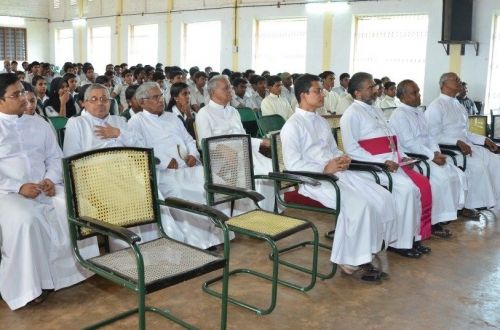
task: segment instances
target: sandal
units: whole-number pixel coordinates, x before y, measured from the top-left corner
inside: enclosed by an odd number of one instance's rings
[[[360,265],[360,267],[371,272],[375,272],[378,273],[381,279],[387,279],[389,278],[389,274],[383,271],[376,267],[371,263],[367,263],[367,264]]]
[[[477,211],[473,209],[471,209],[463,208],[463,209],[459,211],[460,215],[467,218],[478,219],[480,218],[480,213]]]

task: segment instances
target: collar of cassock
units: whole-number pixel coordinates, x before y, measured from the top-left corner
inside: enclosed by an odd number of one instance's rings
[[[458,101],[455,97],[451,97],[445,94],[441,93],[440,95],[440,99],[441,98],[448,101]]]
[[[406,104],[402,103],[401,103],[399,107],[406,109],[404,110],[414,111],[412,112],[418,113],[419,111],[420,110],[416,107],[410,106]]]
[[[162,116],[165,112],[163,111],[159,114],[155,114],[150,112],[145,109],[143,109],[142,113],[144,114],[142,115],[149,117],[158,118]]]
[[[23,117],[23,115],[12,114],[7,114],[0,112],[0,119],[2,120],[9,121],[13,122]]]
[[[360,105],[364,108],[368,110],[372,110],[373,106],[372,108],[372,105],[367,104],[364,102],[358,100],[354,100],[354,103],[356,103]]]
[[[81,116],[89,118],[93,121],[95,122],[102,123],[107,123],[110,115],[109,114],[104,118],[99,118],[94,116],[87,111],[82,111]]]
[[[296,108],[295,112],[300,115],[305,116],[312,118],[319,115],[315,112],[307,111],[303,109],[299,108],[301,107],[296,107]]]

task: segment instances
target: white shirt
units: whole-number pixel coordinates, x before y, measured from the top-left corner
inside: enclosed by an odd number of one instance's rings
[[[318,109],[317,110],[316,112],[322,115],[327,115],[327,114],[336,112],[336,110],[338,103],[339,99],[339,95],[332,90],[330,91],[323,89],[324,100],[324,104],[322,108]]]
[[[253,104],[250,98],[246,96],[246,93],[243,98],[233,93],[233,98],[231,101],[231,106],[235,107],[236,108],[247,107],[253,109]]]
[[[58,184],[62,182],[62,169],[61,164],[62,152],[58,145],[54,132],[49,123],[37,116],[24,115],[20,117],[16,115],[9,115],[0,112],[0,194],[18,193],[22,185],[26,183],[38,183],[44,179],[50,179],[54,184]]]
[[[203,94],[194,83],[189,87],[190,93],[190,104],[192,105],[196,105],[201,106],[202,104],[206,105],[209,101],[208,91],[207,90],[206,86],[202,88]]]
[[[261,105],[262,115],[267,116],[277,114],[283,117],[286,121],[289,117],[293,115],[293,111],[290,105],[287,100],[280,96],[271,93],[263,99]]]
[[[142,141],[128,128],[127,123],[124,117],[113,115],[109,115],[102,119],[92,116],[89,112],[84,110],[79,117],[70,117],[66,126],[63,150],[66,157],[74,154],[96,149],[105,148],[125,146],[142,146]],[[120,135],[116,138],[111,138],[105,139],[98,137],[95,133],[95,126],[105,126],[109,125],[114,127],[120,129]]]
[[[398,140],[398,145],[402,151],[407,152],[421,154],[427,156],[431,161],[434,157],[434,152],[440,152],[439,146],[433,140],[430,135],[427,122],[421,109],[404,104],[401,104],[393,113],[390,120],[389,125],[396,133]]]
[[[468,114],[466,109],[459,102],[456,98],[453,98],[444,94],[439,94],[441,95],[430,104],[424,114],[427,120],[432,138],[438,143],[443,144],[450,144],[455,145],[459,139],[469,144],[476,144],[483,145],[486,137],[469,132]]]
[[[291,86],[289,91],[285,86],[282,86],[281,89],[281,97],[282,97],[286,100],[287,100],[290,105],[291,103],[293,98],[295,98],[294,88],[295,87]]]
[[[337,86],[331,90],[339,95],[347,94],[347,88],[346,90],[343,86],[339,85],[341,86]]]
[[[160,168],[166,168],[172,159],[175,159],[179,168],[188,167],[184,160],[187,155],[193,155],[199,163],[199,153],[196,147],[196,143],[189,133],[188,133],[183,124],[175,114],[168,112],[163,112],[160,116],[151,113],[144,109],[142,112],[138,113],[128,121],[129,126],[141,139],[146,147],[153,148],[155,156],[160,160]]]
[[[379,105],[379,107],[383,109],[388,108],[398,107],[401,103],[397,98],[386,95],[380,100]]]
[[[354,101],[351,95],[352,94],[345,93],[340,96],[338,100],[336,110],[336,114],[340,115],[344,113],[346,110],[353,102]]]

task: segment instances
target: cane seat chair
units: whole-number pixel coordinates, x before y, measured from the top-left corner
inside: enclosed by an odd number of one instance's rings
[[[63,147],[64,139],[65,127],[69,118],[61,116],[56,116],[54,117],[48,117],[56,132],[57,139],[58,143],[61,148]]]
[[[259,133],[261,137],[267,137],[269,133],[281,130],[281,129],[285,123],[285,119],[281,116],[277,114],[272,115],[264,116],[263,116],[257,119],[257,123],[259,128]]]
[[[491,139],[496,143],[500,142],[500,109],[496,109],[494,110],[490,110],[491,120]]]
[[[207,196],[207,204],[211,206],[244,198],[250,198],[255,204],[256,209],[231,218],[225,222],[229,230],[241,235],[265,241],[270,246],[272,255],[272,275],[265,274],[252,269],[245,268],[231,270],[229,274],[247,274],[271,281],[271,303],[266,307],[262,308],[234,298],[230,296],[228,302],[249,309],[260,315],[268,314],[272,312],[276,305],[278,284],[293,288],[305,292],[315,287],[317,273],[318,235],[316,227],[310,221],[285,216],[265,211],[260,209],[257,202],[265,198],[255,191],[255,179],[274,179],[274,173],[270,173],[269,176],[254,175],[253,168],[252,149],[249,135],[224,135],[202,139],[202,150],[203,154]],[[294,268],[310,275],[309,283],[303,286],[278,278],[279,260],[277,241],[306,230],[312,232],[313,237],[311,241],[312,249],[311,261],[312,265],[309,269],[297,264]],[[207,292],[219,298],[220,294],[209,286],[219,281],[220,277],[205,282],[203,289]],[[283,180],[289,179],[297,182],[304,182],[297,177],[275,174]],[[314,180],[305,180],[311,184],[319,184]]]
[[[75,257],[83,267],[115,283],[125,287],[137,293],[139,306],[88,327],[93,329],[101,327],[137,313],[139,317],[139,329],[145,329],[146,325],[145,312],[154,312],[186,328],[194,328],[168,311],[145,305],[145,294],[156,291],[219,269],[223,269],[222,284],[221,330],[226,328],[227,295],[228,281],[229,235],[224,221],[228,218],[223,214],[209,207],[174,198],[168,198],[164,201],[159,201],[156,184],[154,158],[152,149],[134,148],[106,148],[79,154],[63,159],[69,228],[71,242]],[[224,233],[224,256],[202,250],[169,238],[163,229],[160,213],[160,205],[181,209],[185,211],[208,216]],[[128,243],[128,248],[86,259],[82,258],[77,244],[78,240],[97,234],[102,234]],[[139,245],[141,238],[127,228],[148,223],[157,223],[160,234],[160,238]]]

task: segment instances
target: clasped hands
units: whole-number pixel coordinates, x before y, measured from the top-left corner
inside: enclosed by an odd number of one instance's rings
[[[45,179],[38,183],[25,183],[20,187],[19,194],[27,198],[33,199],[37,197],[42,191],[46,196],[51,197],[55,195],[55,186],[53,182],[49,179]]]
[[[195,157],[191,155],[188,155],[185,160],[185,161],[189,168],[195,166],[197,161]],[[167,167],[167,169],[177,169],[179,168],[178,163],[175,158],[172,158]]]
[[[333,174],[340,171],[344,171],[348,169],[350,165],[351,161],[350,157],[346,155],[342,155],[342,156],[335,158],[331,159],[327,164],[324,169],[324,173],[331,174]]]

